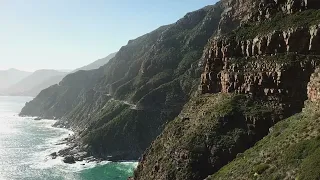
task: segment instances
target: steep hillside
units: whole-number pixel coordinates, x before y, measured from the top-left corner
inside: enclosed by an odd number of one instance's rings
[[[177,118],[168,124],[163,132],[152,144],[144,154],[134,175],[133,179],[186,179],[201,180],[218,171],[211,179],[272,179],[272,176],[259,176],[269,168],[281,175],[275,179],[285,179],[284,175],[298,177],[300,171],[302,179],[319,179],[315,171],[309,170],[305,173],[301,162],[293,167],[282,156],[279,164],[256,161],[255,157],[260,156],[277,158],[276,154],[271,155],[271,151],[265,156],[263,148],[269,148],[277,151],[271,142],[267,145],[260,143],[242,157],[241,153],[253,145],[269,133],[269,128],[279,121],[302,111],[305,101],[308,97],[308,84],[311,75],[319,65],[320,61],[319,43],[320,4],[315,1],[285,0],[281,1],[253,1],[249,19],[242,21],[241,25],[231,32],[224,35],[214,36],[207,45],[203,55],[204,68],[201,77],[201,94],[188,102]],[[316,156],[316,140],[305,142],[295,155],[300,156],[304,149],[312,148],[303,158],[310,159]],[[308,161],[306,167],[318,166],[315,161]],[[224,168],[221,168],[238,156],[241,156],[237,160]],[[318,97],[317,91],[312,91],[312,97]],[[281,172],[281,163],[287,171]],[[317,90],[317,80],[312,88]],[[230,11],[242,8],[232,7]],[[247,167],[247,158],[251,164]],[[293,125],[292,129],[300,126]],[[309,121],[300,119],[295,121]],[[249,157],[252,153],[256,156]],[[312,176],[306,176],[309,172]]]
[[[10,69],[8,70],[0,70],[0,90],[6,89],[7,88],[17,83],[23,79],[31,74],[31,72],[27,72],[14,69]]]
[[[102,66],[104,65],[115,56],[117,52],[113,53],[112,53],[106,57],[95,61],[94,62],[82,67],[72,71],[73,72],[75,72],[81,70],[88,70],[97,69]]]
[[[160,27],[156,30],[134,40],[130,40],[127,45],[121,48],[114,58],[105,65],[96,70],[76,72],[67,76],[57,85],[44,90],[32,101],[26,104],[20,115],[29,115],[61,119],[57,125],[71,128],[79,132],[75,137],[74,141],[78,143],[77,149],[89,151],[89,155],[115,160],[138,159],[151,142],[161,133],[164,125],[178,115],[182,107],[189,99],[192,94],[198,87],[200,80],[200,69],[197,62],[202,57],[203,48],[211,36],[218,33],[225,25],[221,18],[222,12],[226,7],[219,3],[214,6],[208,6],[202,9],[189,13],[174,24]]]

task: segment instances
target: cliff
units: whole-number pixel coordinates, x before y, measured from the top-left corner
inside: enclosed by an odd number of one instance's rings
[[[308,90],[308,99],[305,103],[304,109],[299,113],[291,117],[280,122],[270,129],[270,133],[253,147],[243,153],[237,155],[237,158],[211,176],[207,178],[208,180],[215,179],[277,179],[294,179],[311,180],[320,178],[319,171],[319,156],[320,158],[319,149],[319,131],[319,100],[316,94],[319,94],[319,69],[317,68],[310,78],[307,88]]]
[[[22,109],[20,116],[36,116],[60,119],[57,126],[70,128],[78,132],[74,140],[78,144],[77,149],[88,151],[90,155],[104,159],[121,160],[137,160],[154,139],[161,133],[165,124],[175,118],[179,113],[182,107],[189,99],[193,93],[198,88],[201,70],[198,66],[198,61],[201,57],[205,45],[210,37],[218,32],[219,28],[224,26],[220,21],[224,7],[219,2],[217,5],[211,6],[189,13],[174,24],[163,26],[154,31],[140,37],[134,40],[130,40],[127,45],[122,47],[113,59],[103,66],[96,70],[86,71],[80,71],[66,76],[60,83],[42,91],[39,95]]]
[[[201,76],[200,95],[193,98],[186,104],[177,118],[168,124],[163,132],[152,144],[144,154],[132,179],[204,179],[213,174],[209,179],[272,179],[273,176],[284,180],[290,172],[291,177],[314,177],[310,179],[317,179],[316,171],[308,170],[314,176],[307,176],[303,168],[296,164],[292,168],[283,158],[280,164],[273,163],[267,156],[278,157],[270,151],[263,159],[269,163],[255,159],[268,148],[278,152],[289,146],[283,147],[279,150],[273,149],[273,143],[265,139],[256,144],[260,140],[269,134],[269,130],[278,122],[302,111],[305,100],[317,101],[318,84],[314,79],[318,74],[312,75],[320,64],[319,47],[319,4],[315,1],[286,0],[281,1],[260,1],[252,2],[249,18],[240,19],[240,25],[231,32],[213,36],[207,44],[200,62],[203,66],[203,71]],[[306,159],[316,156],[316,149],[312,149]],[[315,161],[308,161],[307,167],[317,166]],[[306,147],[313,146],[314,141],[308,141]],[[300,121],[312,121],[309,117]],[[286,167],[286,171],[281,171],[282,165]],[[268,169],[268,176],[262,172]],[[291,128],[286,135],[293,133]],[[249,148],[248,153],[240,154]],[[293,129],[301,126],[292,125]],[[228,163],[239,156],[233,163]],[[309,112],[314,110],[312,105]],[[246,163],[250,163],[249,169]],[[282,175],[276,176],[277,172]],[[294,143],[291,148],[295,148]],[[280,154],[285,156],[285,152]]]

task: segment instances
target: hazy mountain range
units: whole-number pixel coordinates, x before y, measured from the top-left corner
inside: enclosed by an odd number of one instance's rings
[[[69,72],[65,70],[56,70],[46,69],[38,70],[34,72],[30,72],[22,71],[15,69],[10,69],[6,70],[0,70],[0,95],[19,96],[36,96],[42,90],[47,88],[55,84],[58,84]],[[106,57],[93,62],[93,63],[87,65],[72,71],[71,73],[81,70],[87,70],[96,69],[105,64],[114,57],[116,53],[112,53]]]
[[[38,90],[42,91],[41,90],[46,88],[61,81],[63,77],[67,74],[66,72],[62,72],[55,70],[49,70],[46,69],[42,70],[38,70],[34,72],[17,83],[4,90],[3,91],[4,94],[9,95],[20,95],[33,96],[38,94]],[[54,81],[48,81],[52,79],[52,77],[58,77],[60,78],[55,78]],[[43,87],[40,89],[34,89],[37,87]],[[46,84],[47,86],[42,85],[42,84]]]
[[[31,72],[19,71],[21,70],[13,69],[10,69],[6,70],[0,70],[0,90],[6,89],[7,88],[19,82],[19,81],[32,74]]]

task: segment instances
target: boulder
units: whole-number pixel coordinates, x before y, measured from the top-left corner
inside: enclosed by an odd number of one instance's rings
[[[69,164],[74,164],[75,163],[75,159],[74,156],[69,155],[69,156],[64,157],[63,162]]]
[[[52,159],[56,159],[58,155],[55,151],[54,153],[51,153],[50,155]]]

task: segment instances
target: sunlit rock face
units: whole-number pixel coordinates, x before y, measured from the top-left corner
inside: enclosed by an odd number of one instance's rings
[[[210,46],[205,53],[205,68],[201,79],[202,93],[219,92],[255,93],[253,87],[263,88],[267,93],[264,94],[286,92],[286,89],[281,89],[279,85],[283,84],[283,77],[286,77],[285,66],[284,61],[283,63],[260,61],[250,62],[249,59],[262,59],[267,57],[265,56],[274,56],[278,54],[320,54],[319,41],[320,37],[319,30],[319,25],[314,25],[307,28],[298,27],[289,29],[284,31],[276,31],[263,35],[259,35],[253,39],[243,40],[236,40],[233,38],[222,38],[216,39],[210,42]],[[240,73],[244,68],[232,62],[236,62],[234,58],[243,59],[247,59],[248,63],[246,67],[247,74]],[[304,68],[302,63],[297,69]],[[256,72],[253,74],[249,74],[247,73]]]
[[[313,74],[312,74],[310,78],[310,82],[308,84],[307,91],[308,95],[308,99],[314,102],[319,102],[320,100],[320,70],[318,67]]]

